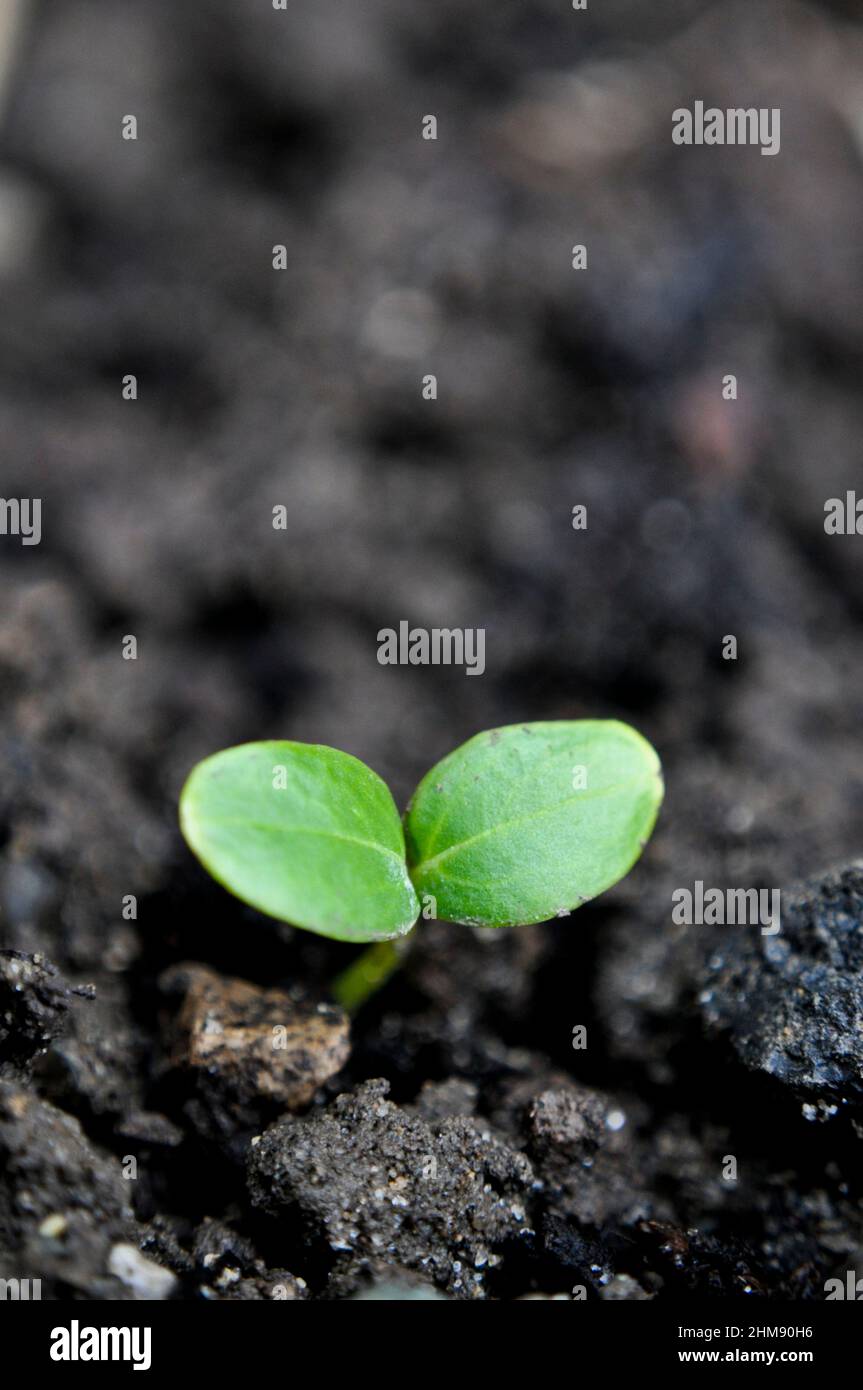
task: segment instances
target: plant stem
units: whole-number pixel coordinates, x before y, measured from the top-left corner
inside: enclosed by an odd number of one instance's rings
[[[330,993],[338,1004],[350,1014],[355,1014],[389,979],[400,967],[409,948],[412,940],[411,935],[393,940],[380,942],[367,947],[331,984]]]

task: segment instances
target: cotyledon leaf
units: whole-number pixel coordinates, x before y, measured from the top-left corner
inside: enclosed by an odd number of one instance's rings
[[[386,941],[408,932],[420,910],[406,867],[402,823],[388,787],[373,771],[353,756],[329,747],[282,741],[243,744],[209,756],[193,769],[180,796],[180,825],[186,841],[214,878],[231,892],[263,913],[336,939],[355,942]]]
[[[637,860],[653,828],[664,792],[658,754],[639,733],[619,721],[546,721],[481,732],[443,759],[422,779],[405,816],[406,848],[411,877],[419,897],[433,896],[437,916],[446,920],[498,927],[532,923],[568,913],[621,879]]]

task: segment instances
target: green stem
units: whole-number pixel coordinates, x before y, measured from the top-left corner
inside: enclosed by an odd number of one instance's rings
[[[400,967],[410,947],[412,939],[410,935],[393,940],[376,943],[366,948],[331,984],[330,992],[335,1001],[349,1014],[355,1014],[389,979]]]

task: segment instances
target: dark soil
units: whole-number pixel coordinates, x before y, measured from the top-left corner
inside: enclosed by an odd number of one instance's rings
[[[401,1290],[401,1296],[681,1298],[698,1294],[821,1299],[826,1278],[863,1267],[863,898],[857,861],[863,852],[861,538],[825,535],[824,501],[861,485],[863,285],[860,13],[854,4],[615,0],[575,15],[562,0],[294,0],[286,14],[252,1],[66,0],[35,5],[12,78],[0,149],[2,495],[42,498],[42,544],[0,535],[0,1277],[43,1279],[43,1298],[342,1298]],[[247,911],[209,880],[181,843],[174,808],[183,777],[200,756],[245,739],[287,737],[344,747],[387,777],[402,805],[431,763],[482,727],[583,715],[631,720],[661,751],[668,797],[646,857],[616,890],[566,920],[500,933],[423,922],[405,970],[347,1027],[326,992],[352,951]],[[672,145],[670,111],[694,101],[782,108],[782,152]],[[377,664],[377,631],[404,619],[421,626],[486,628],[486,674]],[[671,893],[695,883],[783,889],[789,930],[674,925]],[[589,246],[589,271],[571,270],[573,243]],[[419,138],[425,112],[441,123],[437,144]],[[139,117],[138,142],[119,137],[126,112]],[[121,399],[124,374],[138,375],[139,400]],[[420,397],[427,372],[439,375],[439,400]],[[722,401],[725,373],[738,375],[739,400]],[[275,243],[288,246],[288,270],[272,270]],[[587,531],[570,527],[577,503],[588,505]],[[284,1055],[261,1041],[283,1023]]]

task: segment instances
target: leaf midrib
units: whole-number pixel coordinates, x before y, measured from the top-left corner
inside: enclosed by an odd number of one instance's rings
[[[278,835],[287,834],[306,834],[330,838],[368,848],[389,856],[406,868],[405,856],[380,843],[326,829],[304,826],[279,825],[242,818],[226,818],[210,816],[204,819],[204,824],[223,826],[236,826],[267,831]]]
[[[644,779],[639,778],[616,784],[590,792],[580,792],[535,812],[507,821],[501,821],[449,847],[437,854],[410,867],[411,878],[425,875],[431,866],[436,865],[450,856],[481,840],[502,831],[532,822],[572,804],[606,796],[629,787]]]

